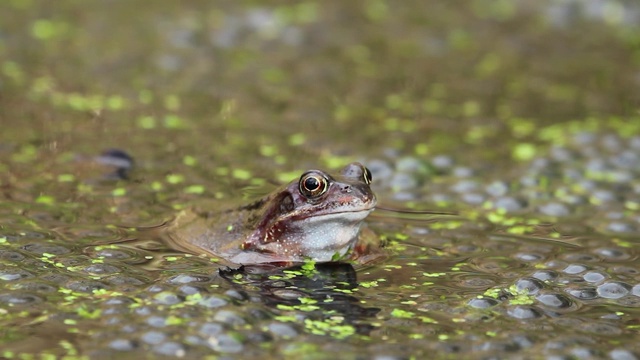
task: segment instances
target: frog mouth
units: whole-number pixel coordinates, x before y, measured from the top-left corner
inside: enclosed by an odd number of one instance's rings
[[[293,219],[300,220],[329,220],[333,218],[343,218],[345,222],[356,221],[361,221],[368,216],[368,214],[374,210],[376,206],[372,206],[367,208],[356,210],[346,210],[337,212],[333,212],[322,214],[313,215],[307,214],[300,214],[297,216],[293,217]]]

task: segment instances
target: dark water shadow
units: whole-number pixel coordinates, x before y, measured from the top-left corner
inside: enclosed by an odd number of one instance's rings
[[[357,334],[368,335],[374,327],[365,321],[380,312],[379,308],[360,306],[360,300],[355,294],[355,290],[359,285],[356,272],[352,265],[345,263],[324,263],[315,265],[315,269],[305,269],[305,265],[286,268],[282,268],[266,266],[243,266],[237,269],[221,268],[218,273],[235,288],[240,291],[248,293],[254,300],[276,309],[289,308],[304,311],[306,317],[315,320],[324,320],[330,317],[340,316],[344,319],[341,323],[353,326]]]

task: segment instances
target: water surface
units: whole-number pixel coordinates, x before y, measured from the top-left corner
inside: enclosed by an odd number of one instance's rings
[[[380,0],[352,2],[322,1],[288,5],[278,2],[155,2],[153,7],[125,1],[79,2],[10,0],[0,7],[0,356],[11,358],[46,355],[99,358],[143,356],[301,358],[502,358],[561,357],[631,359],[640,357],[637,343],[640,294],[638,251],[640,192],[640,120],[638,116],[640,69],[640,9],[632,1],[464,1],[392,3]],[[320,168],[333,171],[352,161],[361,161],[373,171],[375,190],[381,202],[396,208],[457,211],[459,216],[400,216],[378,211],[367,220],[390,254],[384,261],[367,267],[338,264],[286,269],[227,270],[214,260],[176,252],[133,231],[134,227],[159,225],[187,206],[206,203],[218,206],[242,203],[262,187],[295,179],[306,169]],[[107,149],[122,149],[133,156],[136,165],[124,180],[95,158]]]

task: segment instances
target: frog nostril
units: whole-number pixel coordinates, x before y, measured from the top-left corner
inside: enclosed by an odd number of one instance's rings
[[[352,190],[350,185],[343,185],[341,189],[343,192],[350,193]]]

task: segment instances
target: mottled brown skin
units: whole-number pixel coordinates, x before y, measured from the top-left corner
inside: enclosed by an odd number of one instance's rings
[[[325,262],[334,260],[335,256],[343,257],[354,248],[364,219],[375,208],[376,198],[370,188],[371,175],[365,167],[357,162],[346,166],[337,177],[318,170],[311,170],[303,174],[300,179],[291,182],[259,200],[238,208],[208,213],[199,213],[192,210],[184,211],[168,224],[163,237],[174,248],[196,254],[210,254],[236,264],[289,263],[310,260]]]

